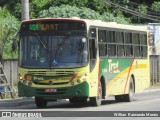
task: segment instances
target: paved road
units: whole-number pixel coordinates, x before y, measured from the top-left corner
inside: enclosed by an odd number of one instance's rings
[[[136,94],[133,102],[125,102],[117,103],[114,98],[115,97],[107,97],[106,100],[103,100],[102,105],[98,107],[92,107],[89,103],[89,102],[84,105],[80,104],[70,104],[69,101],[65,100],[60,100],[56,102],[49,102],[47,108],[43,109],[37,109],[35,105],[36,104],[30,104],[18,106],[2,107],[0,107],[0,110],[3,111],[5,110],[10,111],[36,111],[34,112],[43,111],[52,111],[46,113],[46,116],[57,116],[59,120],[64,120],[64,116],[70,115],[80,116],[84,114],[84,116],[98,116],[99,113],[106,111],[114,111],[116,114],[118,110],[118,114],[119,113],[126,111],[142,111],[140,112],[146,111],[150,111],[154,113],[160,113],[160,89],[155,91],[149,92],[146,91],[142,93]],[[146,117],[142,119],[142,117],[138,118],[136,116],[136,119],[141,120],[148,120],[152,119],[155,120],[159,120],[159,118],[151,118]],[[65,118],[65,120],[81,119],[82,118],[73,117],[71,118]],[[96,117],[92,118],[90,117],[86,117],[88,118],[83,118],[83,120],[85,119],[89,120],[87,119],[97,120],[97,118]],[[124,117],[125,118],[121,117],[122,118],[114,118],[114,120],[120,119],[123,120],[128,120],[128,118]],[[66,111],[77,111],[75,112],[68,112]],[[96,112],[89,112],[91,111],[98,111]],[[62,112],[57,112],[57,111],[61,111]],[[61,116],[62,116],[62,118],[58,117]],[[101,119],[104,119],[102,116]],[[113,116],[111,119],[113,120]],[[132,118],[129,119],[133,119],[133,116]],[[109,117],[106,118],[109,119]]]
[[[114,98],[115,97],[107,97],[105,101],[104,99],[102,102],[102,105],[98,107],[93,107],[88,103],[83,105],[81,104],[70,104],[68,100],[59,100],[56,102],[49,102],[47,108],[43,109],[37,109],[35,105],[35,104],[22,105],[20,106],[0,107],[0,109],[4,109],[9,110],[9,109],[13,110],[14,109],[18,109],[23,110],[21,109],[28,110],[36,110],[36,111],[40,110],[47,111],[45,110],[58,111],[160,111],[160,91],[154,91],[152,92],[147,92],[139,93],[135,95],[134,100],[133,102],[123,102],[117,103]]]

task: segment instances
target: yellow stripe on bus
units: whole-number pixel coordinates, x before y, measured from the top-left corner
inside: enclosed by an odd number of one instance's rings
[[[126,77],[127,80],[127,74],[129,70],[130,67],[129,67],[125,69],[112,79],[108,85],[107,86],[108,89],[120,78],[126,74],[125,78]],[[147,68],[147,64],[139,64],[138,67],[135,65],[132,66],[131,71],[135,70],[136,69],[140,69]],[[133,72],[129,73],[132,74],[132,73]]]

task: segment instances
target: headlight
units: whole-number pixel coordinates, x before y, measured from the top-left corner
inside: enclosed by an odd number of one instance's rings
[[[80,84],[81,82],[80,78],[79,80],[78,78],[77,83]]]
[[[29,81],[32,81],[32,75],[26,74],[24,78]]]
[[[23,80],[23,77],[21,76],[19,76],[19,80]]]

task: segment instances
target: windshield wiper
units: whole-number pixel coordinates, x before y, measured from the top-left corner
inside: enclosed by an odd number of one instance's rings
[[[35,33],[36,36],[38,40],[45,49],[47,52],[48,49],[47,48],[39,37],[38,34]]]
[[[57,46],[56,51],[55,49],[55,54],[53,58],[53,65],[56,65],[57,63],[56,59],[57,55],[59,49],[63,47],[65,43],[65,40],[70,36],[66,36],[65,38],[61,40],[61,41]]]

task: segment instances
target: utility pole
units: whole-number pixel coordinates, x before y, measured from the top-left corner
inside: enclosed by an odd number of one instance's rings
[[[22,22],[24,20],[28,20],[29,18],[29,0],[21,0],[21,16]]]

